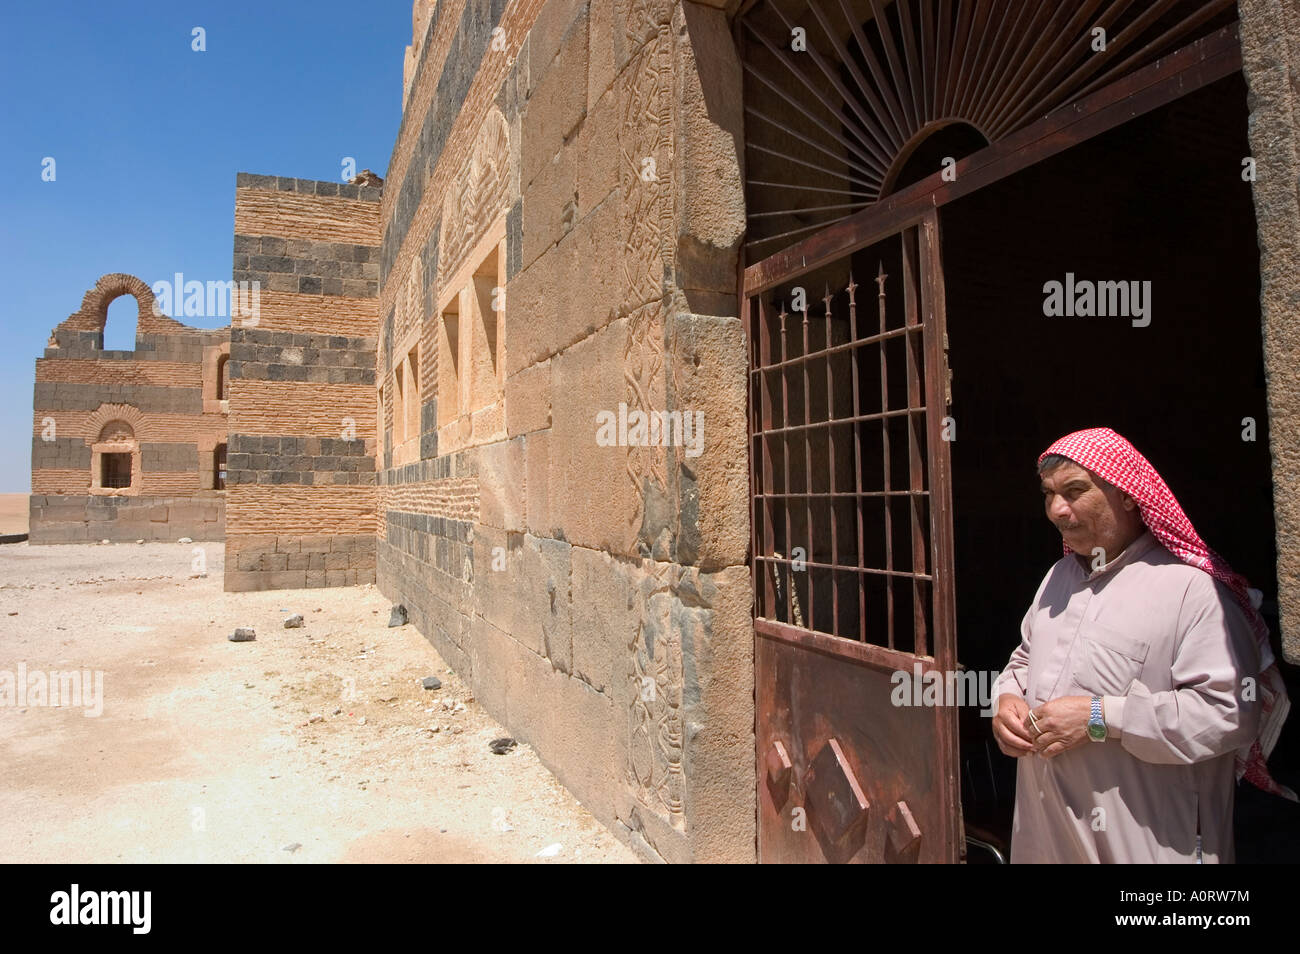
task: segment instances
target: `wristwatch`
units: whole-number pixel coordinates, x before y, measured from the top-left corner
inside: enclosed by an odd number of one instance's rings
[[[1090,740],[1096,742],[1104,742],[1107,737],[1107,729],[1103,719],[1102,700],[1100,696],[1093,696],[1091,700],[1090,718],[1087,724],[1087,730]]]

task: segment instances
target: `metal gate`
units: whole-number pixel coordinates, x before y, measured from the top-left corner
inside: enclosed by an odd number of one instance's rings
[[[754,575],[758,836],[759,861],[958,861],[965,854],[957,769],[957,709],[951,705],[918,706],[917,676],[936,671],[946,680],[956,667],[950,467],[944,420],[949,399],[938,208],[1239,70],[1240,40],[1231,0],[1107,0],[1071,5],[1042,0],[744,0],[734,23],[745,74],[747,236],[740,292],[749,350],[752,562]],[[908,183],[907,165],[931,133],[964,123],[989,144],[918,181]]]
[[[949,453],[944,431],[949,390],[938,216],[933,210],[874,244],[817,271],[767,276],[763,289],[744,288],[749,351],[752,527],[760,861],[942,862],[959,860],[963,849],[957,776],[956,711],[952,706],[921,706],[919,676],[955,669],[952,574],[934,571],[952,565]]]

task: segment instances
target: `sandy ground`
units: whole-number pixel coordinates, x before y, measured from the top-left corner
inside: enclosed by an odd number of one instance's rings
[[[29,495],[24,493],[17,494],[0,494],[0,535],[28,533],[29,521]]]
[[[388,629],[389,603],[372,587],[237,594],[222,592],[222,545],[202,545],[207,576],[195,576],[195,544],[29,546],[22,542],[0,549],[0,862],[636,862],[636,857],[577,803],[524,744],[503,755],[491,754],[489,741],[509,734],[491,719],[413,626]],[[85,707],[21,704],[4,699],[4,670],[17,674],[20,662],[29,672],[102,670],[103,715],[88,718]],[[239,624],[256,628],[256,642],[232,643],[226,637]],[[304,628],[282,628],[289,613],[304,614]],[[443,688],[426,692],[419,680],[437,674]]]

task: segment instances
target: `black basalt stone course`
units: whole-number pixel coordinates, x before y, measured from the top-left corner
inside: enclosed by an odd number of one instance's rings
[[[458,114],[508,0],[468,0],[454,34],[429,108],[421,120],[420,131],[383,236],[380,281],[386,280],[419,206],[425,184],[443,150],[452,125]],[[408,135],[407,124],[416,120],[410,113],[405,113],[397,139],[399,146]],[[425,65],[423,54],[412,85],[419,84]],[[426,36],[425,54],[429,47]]]

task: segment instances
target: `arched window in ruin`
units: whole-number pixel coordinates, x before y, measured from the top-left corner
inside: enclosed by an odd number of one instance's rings
[[[230,355],[230,343],[228,339],[219,343],[207,345],[203,348],[202,367],[202,380],[203,410],[205,414],[227,414],[231,387],[229,359]]]
[[[103,349],[113,351],[135,351],[140,303],[130,292],[123,292],[107,303],[107,313],[103,334]]]
[[[52,333],[50,347],[92,351],[105,350],[105,333],[111,305],[113,314],[107,347],[111,350],[134,351],[140,337],[183,332],[191,329],[156,309],[159,304],[151,288],[136,276],[122,273],[110,273],[100,277],[92,288],[84,294],[80,308],[57,326]],[[131,308],[135,309],[134,319],[128,312]]]

